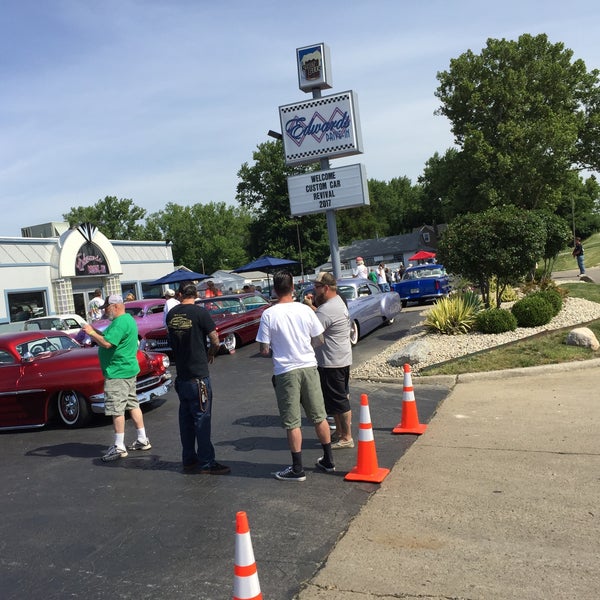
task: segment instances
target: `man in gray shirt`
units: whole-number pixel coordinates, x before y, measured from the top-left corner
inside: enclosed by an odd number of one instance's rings
[[[313,307],[324,328],[324,343],[315,350],[327,414],[333,416],[336,427],[336,435],[332,439],[332,449],[354,448],[351,429],[351,412],[349,398],[349,377],[352,360],[352,351],[350,339],[350,321],[348,309],[342,297],[337,294],[337,281],[331,273],[320,272],[315,281],[315,299],[308,298],[307,304]]]

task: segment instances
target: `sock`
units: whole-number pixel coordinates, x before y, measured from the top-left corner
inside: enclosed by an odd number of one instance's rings
[[[302,457],[302,453],[300,452],[293,452],[291,453],[292,457],[292,463],[293,471],[296,473],[303,471]]]
[[[140,428],[142,429],[137,429],[137,440],[139,440],[141,442],[146,442],[147,439],[145,431],[145,428]]]
[[[335,466],[334,465],[331,444],[332,443],[328,443],[326,444],[322,444],[322,446],[324,453],[323,461],[324,466],[329,467]]]
[[[115,444],[118,448],[123,449],[125,449],[124,438],[125,434],[123,433],[116,433],[115,436]]]

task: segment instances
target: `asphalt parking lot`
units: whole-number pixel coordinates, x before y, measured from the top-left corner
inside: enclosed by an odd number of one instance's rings
[[[308,477],[305,483],[278,482],[270,473],[290,463],[284,432],[281,428],[270,382],[271,361],[258,356],[256,345],[250,345],[229,356],[219,356],[211,372],[215,394],[213,436],[218,460],[233,467],[230,476],[189,475],[181,473],[177,418],[177,399],[174,392],[145,412],[146,428],[154,448],[113,463],[101,463],[100,456],[113,439],[110,420],[99,418],[92,427],[78,430],[52,429],[0,433],[3,468],[1,550],[3,599],[143,598],[222,599],[232,596],[235,541],[235,513],[247,511],[263,597],[271,599],[292,599],[302,584],[318,570],[338,539],[378,485],[345,482],[342,476],[356,464],[356,450],[336,451],[337,472],[328,476],[312,468],[321,451],[312,427],[304,427],[304,457]],[[353,382],[354,430],[358,428],[359,394],[368,393],[379,466],[392,467],[416,436],[392,436],[391,430],[401,418],[402,385]],[[401,320],[359,342],[355,363],[404,334]],[[421,422],[428,421],[448,389],[420,386],[417,402]],[[133,438],[133,423],[127,422],[128,440]]]

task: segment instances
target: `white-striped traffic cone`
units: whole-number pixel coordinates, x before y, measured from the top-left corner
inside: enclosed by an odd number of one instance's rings
[[[427,424],[420,424],[419,421],[412,382],[411,371],[410,364],[404,364],[403,396],[402,411],[401,422],[391,431],[396,434],[414,434],[421,435],[427,428]]]
[[[263,597],[261,592],[251,540],[247,516],[246,512],[240,511],[236,515],[236,538],[235,551],[234,584],[233,600],[262,600]]]
[[[379,468],[377,458],[368,402],[368,398],[367,394],[362,394],[361,397],[358,445],[358,461],[356,466],[345,476],[345,480],[356,481],[362,481],[380,483],[389,474],[389,469]]]

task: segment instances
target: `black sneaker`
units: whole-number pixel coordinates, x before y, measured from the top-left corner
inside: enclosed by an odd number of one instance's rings
[[[221,475],[229,474],[231,471],[230,467],[217,463],[216,463],[210,467],[200,469],[199,472],[200,474]]]
[[[274,473],[274,477],[279,480],[283,481],[287,481],[302,482],[306,480],[306,476],[304,471],[294,472],[293,468],[290,466],[280,471]]]
[[[325,457],[322,457],[318,459],[316,463],[315,463],[318,468],[325,472],[330,473],[334,472],[335,470],[335,465],[331,464],[329,467],[322,463]]]

